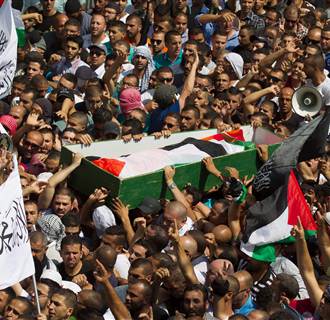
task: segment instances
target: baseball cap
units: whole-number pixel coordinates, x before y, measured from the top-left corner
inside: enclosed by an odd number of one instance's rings
[[[0,118],[0,122],[5,128],[12,137],[15,133],[17,128],[17,124],[15,119],[13,116],[9,115],[2,115]]]
[[[47,269],[42,272],[40,279],[48,279],[53,281],[59,285],[60,286],[62,286],[62,277],[60,273],[54,270],[50,269]]]
[[[161,206],[159,200],[155,199],[157,198],[149,197],[145,197],[141,204],[139,205],[138,209],[139,209],[144,213],[146,214],[157,213],[161,210]]]
[[[90,51],[92,48],[97,48],[105,52],[106,56],[108,52],[106,51],[108,51],[106,46],[103,44],[93,44],[89,47]]]
[[[97,78],[97,74],[90,68],[86,66],[80,66],[76,71],[75,75],[80,79],[83,80],[89,80]]]

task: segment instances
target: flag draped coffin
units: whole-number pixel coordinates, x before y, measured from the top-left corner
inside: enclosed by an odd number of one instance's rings
[[[12,11],[11,5],[11,1],[7,0],[0,2],[0,99],[4,97],[10,93],[11,84],[15,73],[17,60],[17,37]]]

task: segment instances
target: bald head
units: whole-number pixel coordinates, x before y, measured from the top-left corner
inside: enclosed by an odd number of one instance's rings
[[[63,25],[64,27],[64,25],[69,19],[67,15],[63,13],[59,14],[55,17],[55,28],[59,25]]]
[[[308,40],[318,42],[322,39],[321,38],[322,29],[318,27],[313,27],[315,28],[311,28],[308,32],[307,36]]]
[[[216,242],[219,243],[228,243],[231,241],[232,237],[232,233],[229,227],[225,225],[219,225],[214,228],[213,227],[212,233],[214,234]]]
[[[165,209],[164,214],[164,224],[169,225],[173,224],[174,220],[176,220],[179,229],[183,226],[186,221],[187,217],[187,210],[186,208],[181,202],[177,201],[173,201],[169,203],[168,203]]]
[[[196,241],[190,236],[184,236],[180,238],[180,242],[182,246],[186,252],[190,257],[192,259],[198,256],[198,246]]]
[[[223,259],[216,259],[209,264],[206,279],[206,284],[210,286],[215,279],[219,279],[227,277],[228,275],[232,275],[234,272],[234,268],[232,264],[229,260]]]
[[[95,254],[95,258],[101,262],[105,267],[108,270],[112,270],[116,262],[117,257],[117,253],[116,252],[111,246],[107,245],[103,245],[99,248],[98,248]]]
[[[250,273],[244,270],[239,271],[234,273],[235,278],[239,281],[240,287],[240,291],[251,288],[253,285],[253,279]]]
[[[251,320],[268,320],[269,318],[269,316],[267,312],[260,310],[255,310],[251,311],[248,315],[248,319]]]

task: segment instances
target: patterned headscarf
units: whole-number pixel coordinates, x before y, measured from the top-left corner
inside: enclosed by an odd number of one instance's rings
[[[134,53],[133,59],[133,61],[136,56],[141,56],[146,58],[148,62],[145,72],[141,80],[140,81],[140,91],[143,92],[147,90],[148,89],[150,77],[154,69],[155,69],[153,59],[151,52],[149,48],[145,46],[137,46]]]

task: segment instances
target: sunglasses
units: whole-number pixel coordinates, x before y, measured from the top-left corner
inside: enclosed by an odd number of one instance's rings
[[[161,78],[160,77],[159,82],[164,83],[168,83],[174,80],[172,79],[174,78]]]
[[[24,140],[23,143],[25,147],[29,147],[33,150],[37,150],[41,147],[39,145],[29,142],[31,141]]]
[[[90,55],[93,56],[94,56],[94,55],[98,57],[104,54],[103,52],[91,51],[90,50]]]
[[[162,42],[162,40],[152,39],[151,38],[151,43],[154,44],[160,45]]]

